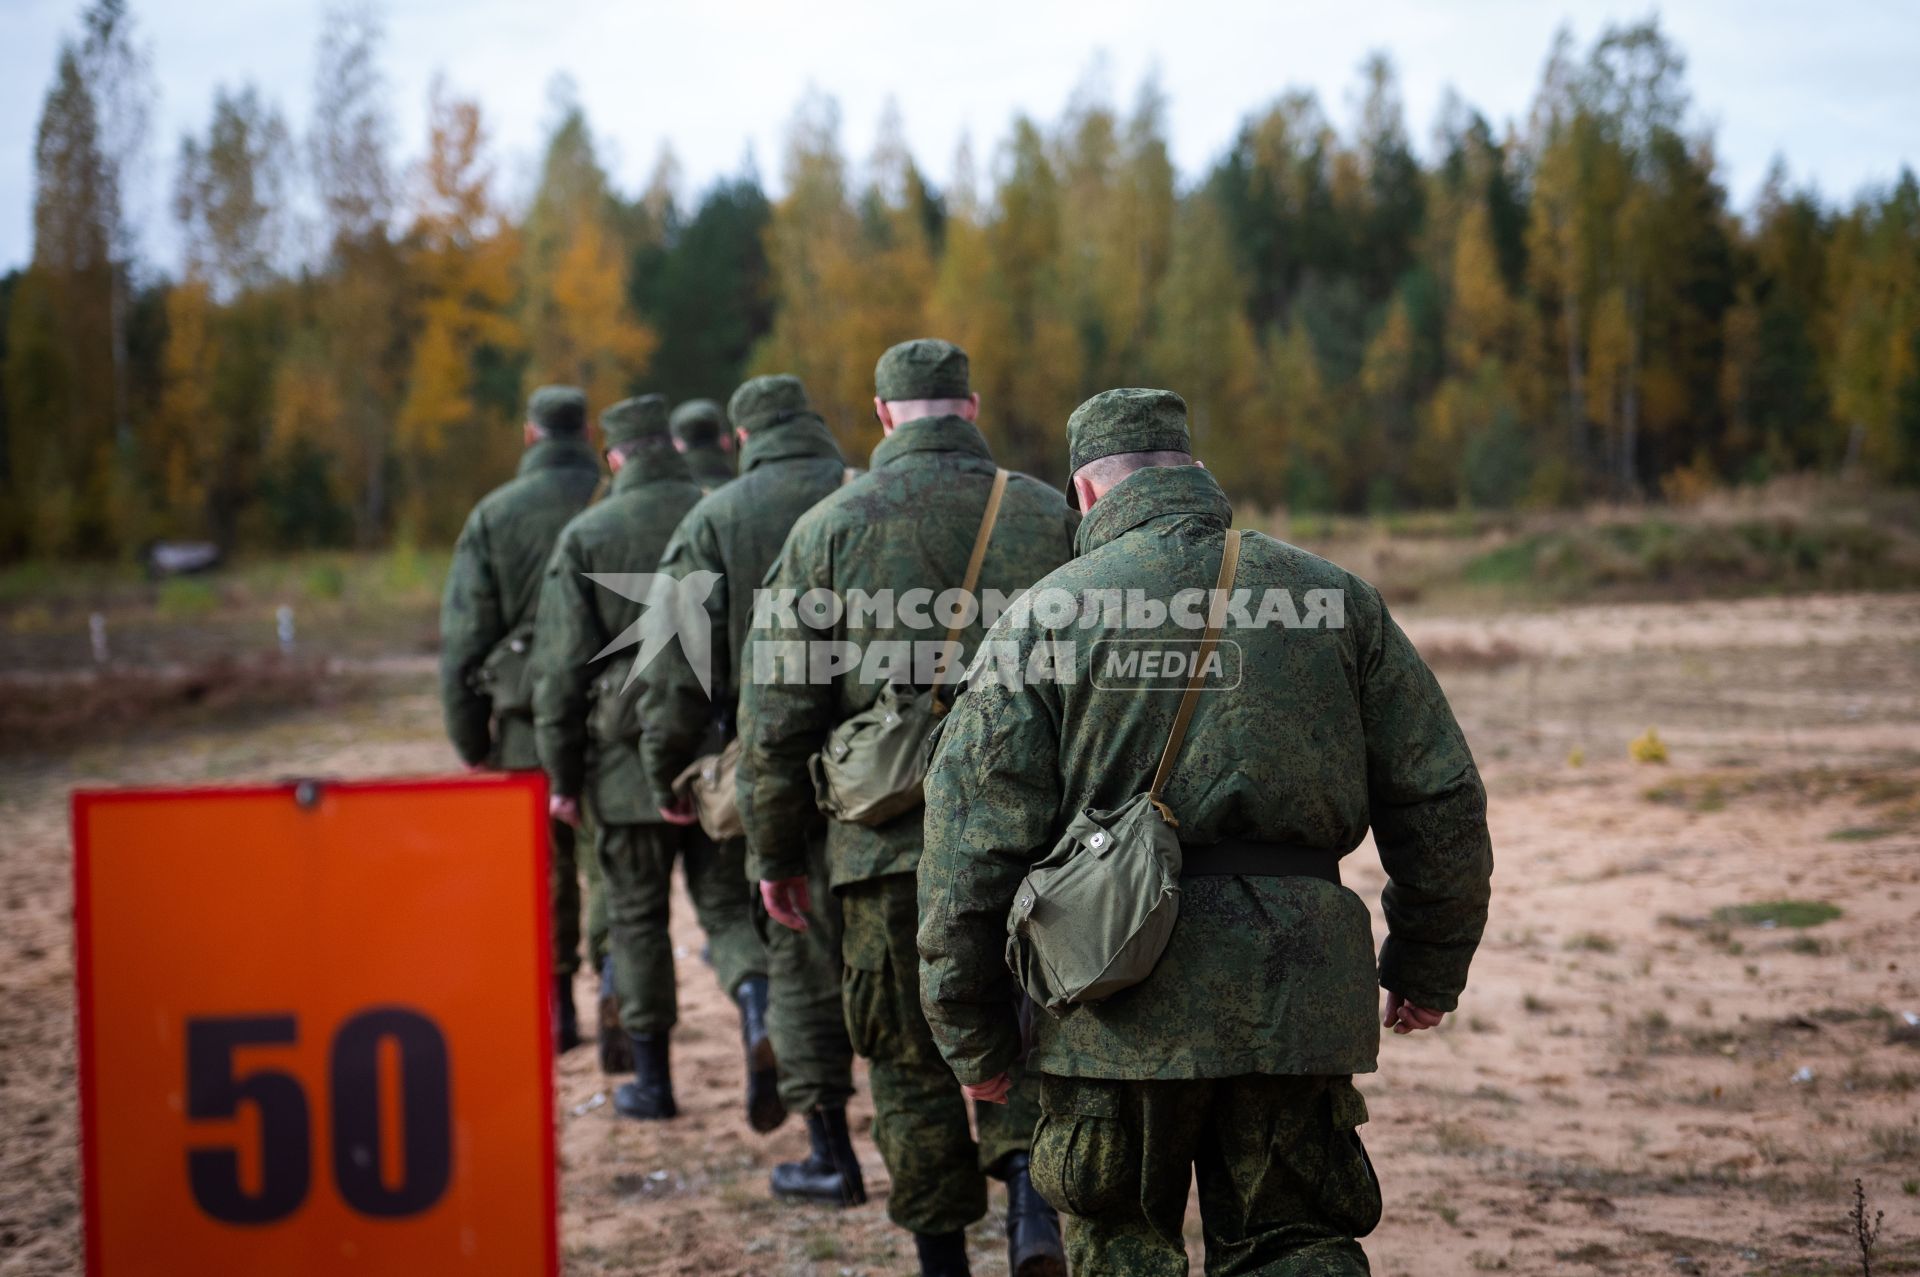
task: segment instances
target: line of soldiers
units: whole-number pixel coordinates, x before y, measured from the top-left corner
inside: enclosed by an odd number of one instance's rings
[[[1379,1186],[1356,1133],[1367,1113],[1351,1076],[1376,1067],[1378,987],[1389,990],[1384,1025],[1401,1034],[1435,1026],[1456,1004],[1486,918],[1491,859],[1480,778],[1443,694],[1370,585],[1329,563],[1256,533],[1235,540],[1239,589],[1342,590],[1343,627],[1239,631],[1241,682],[1176,711],[1176,698],[1098,687],[1088,663],[1117,620],[1009,610],[989,633],[982,609],[957,629],[963,655],[1010,643],[1020,658],[1072,631],[1068,677],[969,685],[940,723],[920,807],[874,825],[823,817],[812,764],[836,727],[877,704],[886,688],[856,661],[828,677],[755,666],[755,643],[884,644],[922,638],[906,615],[754,611],[757,586],[787,598],[941,592],[973,572],[976,594],[1133,589],[1163,602],[1209,582],[1225,556],[1232,511],[1217,481],[1193,459],[1184,403],[1170,391],[1112,390],[1084,403],[1067,423],[1071,492],[995,467],[963,350],[928,338],[890,348],[877,364],[875,410],[885,435],[864,474],[850,468],[797,377],[754,377],[719,410],[642,395],[601,414],[612,492],[588,508],[599,474],[579,392],[550,386],[532,395],[521,475],[478,505],[459,540],[443,610],[443,691],[449,735],[469,765],[546,771],[552,790],[557,1048],[579,1042],[571,991],[581,937],[573,835],[589,819],[607,924],[604,976],[636,1076],[616,1091],[617,1111],[644,1120],[675,1115],[668,1044],[675,1013],[667,886],[679,860],[720,982],[740,1008],[749,1123],[759,1131],[804,1113],[810,1154],[772,1172],[777,1197],[844,1205],[866,1200],[846,1115],[855,1052],[866,1058],[891,1220],[912,1233],[922,1275],[967,1274],[964,1229],[987,1213],[989,1180],[1006,1184],[1009,1271],[1029,1277],[1186,1272],[1182,1216],[1197,1174],[1209,1272],[1364,1274],[1359,1242],[1381,1213]],[[1185,741],[1162,808],[1200,867],[1179,879],[1180,916],[1160,961],[1133,989],[1054,1015],[1027,1001],[1007,967],[1008,914],[1023,878],[1079,812],[1117,809],[1144,786],[1178,711]],[[644,593],[620,579],[654,572],[704,597],[710,670],[678,643],[641,642]],[[675,779],[737,737],[740,837],[708,839]],[[1388,875],[1388,939],[1376,964],[1366,906],[1338,884],[1337,863],[1372,830]],[[1241,851],[1207,869],[1200,851],[1215,843]],[[727,481],[734,438],[742,473]]]

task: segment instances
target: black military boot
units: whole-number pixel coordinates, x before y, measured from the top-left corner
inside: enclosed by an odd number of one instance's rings
[[[562,1054],[582,1044],[574,1000],[572,975],[570,974],[555,974],[553,981],[555,1044],[557,1054]]]
[[[774,1130],[784,1122],[788,1113],[778,1093],[777,1063],[767,1027],[768,979],[763,975],[754,975],[742,981],[735,995],[740,1010],[747,1071],[747,1109],[750,1127],[756,1132],[765,1133]]]
[[[673,1097],[669,1060],[669,1034],[661,1032],[631,1035],[636,1075],[633,1081],[621,1084],[615,1091],[614,1108],[622,1115],[640,1120],[662,1120],[677,1117],[677,1107]]]
[[[778,1164],[772,1173],[771,1184],[773,1195],[782,1199],[810,1201],[839,1206],[854,1206],[866,1202],[862,1172],[852,1146],[845,1108],[816,1109],[806,1116],[811,1151],[804,1161]]]
[[[1009,1252],[1009,1271],[1012,1277],[1066,1277],[1067,1267],[1057,1212],[1034,1190],[1029,1173],[1030,1159],[1027,1153],[1015,1152],[1000,1160],[999,1169],[1008,1191],[1006,1224]]]
[[[618,1075],[632,1072],[635,1068],[630,1040],[621,1024],[619,1002],[614,983],[613,961],[610,955],[602,963],[597,1019],[597,1046],[600,1070],[605,1074]]]
[[[939,1234],[913,1233],[922,1277],[971,1277],[963,1231]]]

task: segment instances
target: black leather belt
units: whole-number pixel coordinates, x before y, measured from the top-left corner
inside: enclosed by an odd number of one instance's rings
[[[1227,839],[1216,843],[1203,845],[1182,845],[1183,877],[1241,875],[1267,877],[1307,876],[1340,886],[1339,855],[1329,850],[1282,843]]]

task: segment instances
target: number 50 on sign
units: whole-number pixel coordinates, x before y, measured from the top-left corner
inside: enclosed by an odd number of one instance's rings
[[[75,795],[76,920],[87,1269],[92,1274],[550,1274],[557,1271],[546,925],[545,797],[537,777]]]

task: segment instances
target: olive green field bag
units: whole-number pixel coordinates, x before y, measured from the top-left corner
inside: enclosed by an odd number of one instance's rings
[[[1114,811],[1082,809],[1053,848],[1020,882],[1008,918],[1007,965],[1031,999],[1057,1017],[1077,1006],[1097,1002],[1145,980],[1164,953],[1177,919],[1184,860],[1177,819],[1162,799],[1196,705],[1209,656],[1218,643],[1237,566],[1242,533],[1229,530],[1204,637],[1150,787]]]
[[[471,683],[473,690],[487,697],[494,715],[530,714],[532,709],[532,686],[531,659],[535,625],[529,620],[515,628],[490,650],[472,676]]]
[[[626,686],[628,662],[615,659],[595,680],[588,718],[588,732],[595,743],[605,744],[638,742],[642,728],[639,717],[637,688]]]
[[[918,692],[909,686],[887,685],[872,706],[846,719],[831,731],[821,751],[808,759],[819,808],[833,819],[875,827],[922,805],[928,737],[952,704],[944,695],[950,670],[942,669],[928,692]],[[975,590],[1010,474],[1005,469],[997,468],[961,588],[969,596]],[[958,641],[962,627],[955,624],[946,634],[949,648]]]
[[[742,750],[742,741],[736,736],[720,752],[699,757],[673,780],[672,789],[676,797],[691,798],[700,827],[713,840],[722,841],[742,835],[745,831],[737,800],[737,772]]]

